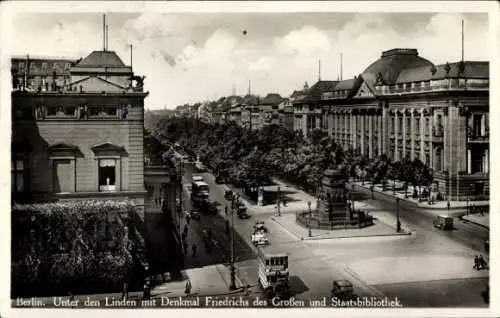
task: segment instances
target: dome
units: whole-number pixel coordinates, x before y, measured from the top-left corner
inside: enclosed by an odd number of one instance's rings
[[[366,68],[362,75],[365,80],[369,81],[373,84],[378,80],[381,74],[382,79],[385,84],[391,85],[395,83],[402,70],[428,66],[429,68],[433,66],[431,62],[419,56],[417,49],[404,49],[398,48],[382,52],[381,59],[379,59]]]

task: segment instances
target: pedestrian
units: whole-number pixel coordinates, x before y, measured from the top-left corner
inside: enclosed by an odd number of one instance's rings
[[[479,259],[478,255],[475,255],[474,260],[474,264],[473,269],[475,270],[479,270]]]
[[[193,258],[196,258],[196,251],[197,249],[196,244],[193,244],[192,247],[192,252]]]
[[[482,255],[479,255],[479,269],[485,269],[487,268],[487,264],[485,260]]]
[[[190,280],[187,280],[185,288],[185,294],[188,295],[191,293],[192,286],[191,285]]]
[[[151,295],[150,289],[150,285],[149,278],[146,278],[144,285],[143,295],[143,299],[148,300],[146,299],[150,299]]]

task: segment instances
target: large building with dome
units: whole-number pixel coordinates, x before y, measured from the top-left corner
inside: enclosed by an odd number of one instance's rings
[[[294,111],[294,129],[306,135],[315,129],[322,129],[347,149],[351,147],[372,158],[385,154],[392,160],[397,161],[407,157],[413,159],[417,158],[431,167],[437,188],[450,200],[464,200],[468,197],[489,197],[489,62],[462,61],[437,65],[419,55],[417,49],[392,49],[382,53],[380,58],[367,67],[360,75],[350,79],[335,81],[320,81],[293,94],[292,99]]]

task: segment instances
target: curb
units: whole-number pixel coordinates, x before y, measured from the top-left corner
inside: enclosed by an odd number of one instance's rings
[[[359,275],[347,266],[344,266],[344,271],[360,283],[367,289],[382,299],[386,296],[381,292],[380,291],[364,282],[359,276]]]
[[[380,190],[374,189],[374,193],[395,199],[398,198],[403,202],[408,205],[412,207],[424,210],[438,210],[436,211],[443,210],[448,210],[448,208],[446,207],[439,207],[435,206],[421,205],[418,203],[412,201],[405,198],[401,198],[392,194],[390,194]],[[359,184],[355,183],[349,183],[350,185],[354,185],[353,184],[357,187],[361,188],[369,192],[371,191],[370,188],[364,185]],[[463,209],[466,209],[466,207],[450,207],[450,211],[456,210],[454,211],[457,212]]]
[[[283,228],[283,229],[296,238],[303,241],[310,240],[317,240],[338,239],[357,238],[378,237],[400,236],[406,236],[414,234],[412,232],[408,232],[391,234],[382,234],[364,235],[348,236],[328,237],[324,237],[323,235],[308,237],[304,237],[297,235],[291,231],[273,217],[271,217],[271,221],[272,220]]]
[[[490,228],[490,227],[480,223],[466,219],[463,218],[463,215],[459,217],[460,220],[468,223],[471,223],[484,228],[489,230]]]

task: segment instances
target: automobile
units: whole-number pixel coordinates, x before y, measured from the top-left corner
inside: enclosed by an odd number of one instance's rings
[[[334,280],[332,284],[331,296],[337,298],[341,300],[348,300],[352,299],[356,297],[353,292],[354,292],[354,288],[352,283],[350,281],[346,280]]]
[[[232,199],[233,195],[233,191],[231,190],[226,190],[224,196],[225,199],[229,201],[230,200]]]
[[[433,221],[433,225],[438,228],[442,230],[452,230],[453,228],[453,219],[451,216],[443,215],[438,215]]]
[[[220,176],[216,176],[215,179],[215,183],[218,184],[223,184],[224,182],[224,178]]]
[[[241,219],[249,219],[250,217],[246,211],[238,211],[237,214],[238,218]]]
[[[191,218],[194,220],[200,220],[200,214],[199,212],[195,210],[191,210],[190,213]]]
[[[258,220],[254,223],[253,227],[254,231],[261,229],[266,228],[265,225],[264,221]]]
[[[216,202],[209,202],[207,206],[207,213],[212,214],[218,214],[218,207]]]

